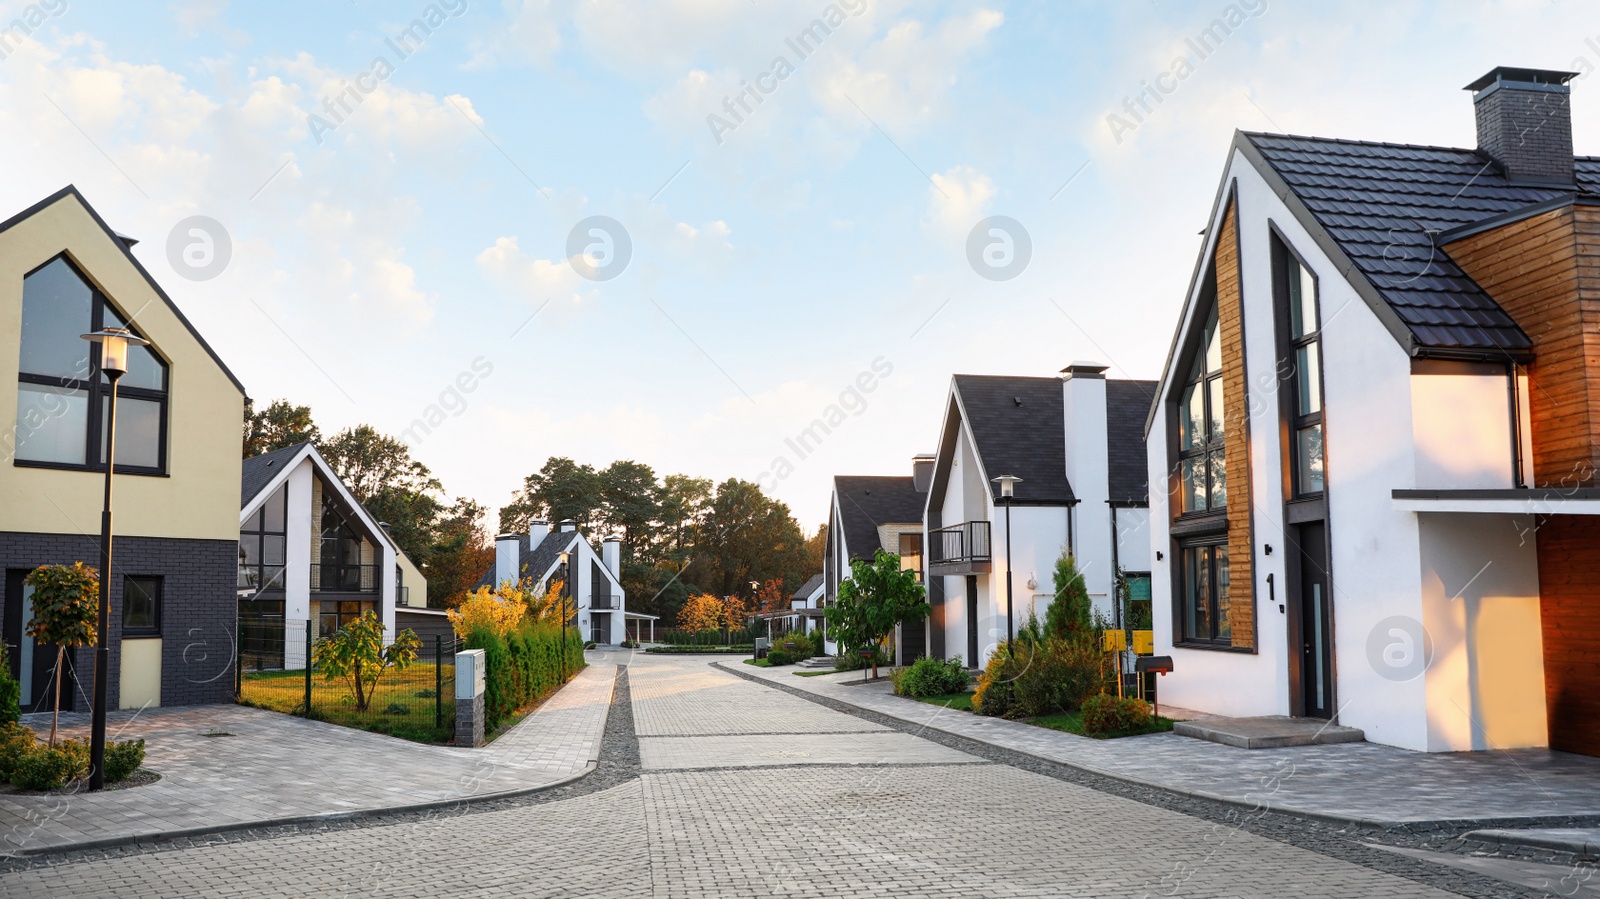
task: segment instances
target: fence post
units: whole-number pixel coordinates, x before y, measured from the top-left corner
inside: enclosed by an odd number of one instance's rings
[[[305,666],[304,691],[304,716],[309,719],[311,715],[312,689],[312,633],[310,627],[310,620],[307,619],[305,629],[305,654],[304,658]]]
[[[435,724],[436,729],[442,728],[442,705],[443,701],[442,694],[443,685],[442,662],[443,652],[442,635],[435,634],[435,663],[436,677],[435,700],[436,707]]]
[[[243,640],[242,628],[236,618],[235,660],[235,701],[239,700],[242,696],[242,662],[243,650],[242,646]]]

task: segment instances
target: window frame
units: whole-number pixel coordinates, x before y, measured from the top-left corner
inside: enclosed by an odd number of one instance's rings
[[[1215,556],[1217,550],[1227,553],[1229,549],[1226,533],[1180,541],[1175,553],[1176,594],[1179,600],[1175,607],[1177,622],[1175,645],[1215,649],[1240,649],[1232,643],[1231,619],[1228,630],[1224,633],[1219,625],[1226,612],[1221,601],[1224,590],[1219,579]],[[1208,578],[1207,584],[1209,633],[1205,635],[1192,634],[1189,626],[1190,612],[1194,599],[1188,594],[1190,551],[1208,551],[1212,558],[1207,566]]]
[[[1322,334],[1320,277],[1274,224],[1270,234],[1273,247],[1273,288],[1283,362],[1289,371],[1283,400],[1280,404],[1287,438],[1285,443],[1288,501],[1322,499],[1327,493],[1327,452],[1325,374],[1326,365],[1321,338]],[[1318,429],[1322,446],[1323,483],[1320,490],[1308,490],[1302,482],[1300,433],[1314,427]],[[1313,292],[1312,311],[1316,317],[1315,328],[1294,336],[1294,312],[1290,278],[1301,270],[1309,275]],[[1313,346],[1318,360],[1314,387],[1317,399],[1317,411],[1307,414],[1300,413],[1300,398],[1303,388],[1307,386],[1306,375],[1299,363],[1300,350]]]
[[[162,607],[164,603],[164,575],[153,575],[125,574],[123,578],[122,593],[121,635],[123,639],[158,638],[162,636]],[[140,627],[130,627],[127,620],[128,608],[129,586],[134,581],[154,582],[154,590],[151,594],[153,625]]]
[[[103,379],[99,356],[90,349],[86,351],[88,360],[87,375],[82,379],[25,372],[18,368],[17,385],[25,384],[75,391],[86,395],[85,444],[81,462],[59,462],[23,459],[13,450],[12,466],[60,470],[103,472],[107,466],[100,460],[105,444],[103,423],[112,386]],[[155,402],[158,406],[157,465],[152,467],[117,462],[116,474],[168,477],[169,406],[172,374],[171,363],[152,343],[146,348],[162,368],[163,390],[153,390],[149,388],[117,385],[118,397]],[[67,253],[60,253],[23,275],[23,281],[60,260],[91,292],[90,333],[104,328],[106,307],[110,305],[119,319],[126,321],[130,318],[84,272]],[[129,331],[142,338],[146,337],[134,323],[128,322]],[[13,438],[19,422],[12,422]]]
[[[1176,464],[1180,508],[1179,519],[1186,519],[1224,514],[1227,508],[1226,465],[1225,453],[1227,438],[1225,423],[1221,423],[1219,413],[1212,408],[1213,384],[1220,391],[1224,368],[1221,363],[1215,371],[1206,368],[1206,358],[1213,339],[1220,342],[1220,320],[1217,302],[1213,297],[1191,358],[1190,373],[1181,384],[1177,393]],[[1197,446],[1188,446],[1185,439],[1188,399],[1192,391],[1198,392],[1201,398],[1201,418],[1199,425],[1204,437]],[[1188,504],[1188,480],[1185,474],[1186,467],[1198,460],[1204,468],[1203,495],[1205,499],[1205,507],[1190,508]],[[1219,469],[1222,476],[1222,500],[1219,505],[1213,501]]]
[[[250,519],[242,523],[240,529],[240,540],[241,548],[247,539],[254,538],[257,562],[247,564],[242,558],[238,564],[241,573],[248,568],[256,569],[256,584],[236,584],[237,590],[252,589],[251,600],[265,593],[277,594],[284,591],[288,564],[287,517],[287,481],[278,486],[256,510],[252,515],[251,519],[259,517],[262,523],[258,529],[249,529]],[[268,530],[266,523],[266,513],[268,505],[281,494],[284,527],[283,531]],[[283,539],[284,559],[282,563],[271,565],[265,562],[267,537],[277,537]],[[280,569],[276,587],[266,580],[265,570],[270,567]]]
[[[923,583],[923,562],[926,542],[922,531],[914,532],[900,532],[897,541],[902,570],[910,570],[914,572],[917,584]],[[908,542],[914,543],[914,551],[908,552]],[[907,562],[914,559],[916,564],[908,566]]]

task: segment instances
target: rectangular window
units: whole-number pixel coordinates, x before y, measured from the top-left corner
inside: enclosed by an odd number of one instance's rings
[[[902,570],[910,570],[916,573],[919,584],[922,578],[923,535],[918,533],[904,533],[899,535],[899,553],[902,564]]]
[[[1219,512],[1226,506],[1226,488],[1224,448],[1226,441],[1226,412],[1221,365],[1221,353],[1216,313],[1214,309],[1209,318],[1202,346],[1195,349],[1195,360],[1177,410],[1181,513]]]
[[[264,592],[281,592],[284,588],[284,575],[286,563],[286,487],[280,486],[240,528],[238,588]]]
[[[1231,643],[1231,626],[1229,620],[1229,564],[1227,546],[1219,544],[1183,546],[1179,553],[1183,591],[1183,639],[1190,642],[1221,643]]]
[[[1287,451],[1292,455],[1290,493],[1296,497],[1313,497],[1324,493],[1326,488],[1323,440],[1323,384],[1317,287],[1316,277],[1290,250],[1282,240],[1274,238],[1275,269],[1282,312],[1287,318],[1287,344],[1283,355],[1294,362],[1283,410],[1290,439]]]
[[[151,576],[124,576],[122,631],[124,637],[160,636],[162,578]]]
[[[59,464],[81,464],[87,439],[89,395],[86,390],[23,382],[18,384],[18,411],[16,433],[16,456],[17,460]]]

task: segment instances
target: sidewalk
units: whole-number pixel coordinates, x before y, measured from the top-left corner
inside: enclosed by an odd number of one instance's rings
[[[1600,816],[1600,759],[1544,750],[1460,753],[1420,753],[1368,743],[1257,750],[1243,750],[1168,733],[1112,740],[1096,740],[1016,722],[955,711],[892,695],[888,683],[848,686],[835,676],[796,677],[790,668],[755,668],[736,659],[716,662],[727,669],[877,712],[917,726],[975,740],[1111,777],[1195,796],[1337,822],[1392,827],[1440,826],[1497,828],[1565,825],[1569,818],[1586,818],[1574,824],[1593,825]],[[1593,841],[1597,832],[1587,830],[1575,838]]]
[[[487,747],[476,749],[426,745],[244,706],[218,705],[113,713],[108,719],[108,739],[145,738],[146,767],[162,775],[158,783],[117,791],[40,796],[0,795],[0,856],[34,854],[228,830],[350,816],[375,811],[437,806],[547,788],[586,774],[597,760],[617,669],[612,663],[592,664],[532,714]],[[80,713],[61,716],[66,735],[87,738],[88,716]]]

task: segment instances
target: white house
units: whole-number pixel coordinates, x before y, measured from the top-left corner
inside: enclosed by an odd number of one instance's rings
[[[561,521],[553,532],[543,520],[532,521],[528,534],[503,534],[497,537],[495,566],[480,579],[478,586],[493,586],[530,580],[541,590],[554,578],[564,580],[570,596],[575,599],[575,611],[569,621],[576,624],[586,639],[600,645],[620,645],[627,637],[626,618],[650,619],[627,613],[625,592],[620,582],[621,564],[621,538],[614,536],[606,537],[598,554],[571,519]],[[567,558],[567,570],[562,570],[564,554]]]
[[[955,375],[949,390],[938,452],[932,461],[924,511],[927,542],[925,565],[932,612],[927,629],[927,654],[979,666],[1034,613],[1042,619],[1054,596],[1053,569],[1063,551],[1072,551],[1096,609],[1115,619],[1114,582],[1119,568],[1129,578],[1134,596],[1141,596],[1149,573],[1144,442],[1140,430],[1155,387],[1154,381],[1106,380],[1102,364],[1074,363],[1059,378]],[[1006,571],[1008,548],[1007,507],[998,478],[1017,477],[1009,511],[1009,555],[1012,566],[1010,617],[1008,622]]]
[[[375,611],[384,624],[386,640],[407,627],[425,637],[450,631],[443,610],[426,610],[426,580],[383,527],[351,493],[319,451],[311,443],[302,443],[244,460],[241,481],[237,582],[241,650],[247,668],[303,668],[307,628],[313,639],[333,632],[368,611]]]
[[[825,575],[819,572],[813,575],[791,596],[790,607],[794,614],[790,615],[790,626],[792,630],[810,633],[823,627],[823,620],[820,616],[820,611],[823,607]]]
[[[835,476],[831,501],[820,596],[812,599],[814,609],[833,603],[840,584],[849,579],[852,561],[870,561],[880,549],[899,556],[903,568],[914,570],[922,578],[923,531],[922,510],[933,464],[930,455],[913,458],[913,476]],[[898,663],[907,664],[926,653],[925,621],[902,625],[894,636]],[[824,646],[830,654],[839,652],[836,644],[829,639]]]
[[[1479,147],[1456,149],[1243,133],[1234,137],[1148,425],[1156,652],[1173,656],[1175,671],[1161,681],[1162,702],[1235,716],[1276,714],[1327,718],[1362,729],[1370,741],[1427,751],[1549,746],[1600,754],[1600,672],[1592,655],[1600,632],[1600,493],[1592,482],[1600,451],[1593,390],[1600,289],[1600,159],[1573,157],[1568,86],[1572,73],[1500,68],[1472,83]]]

